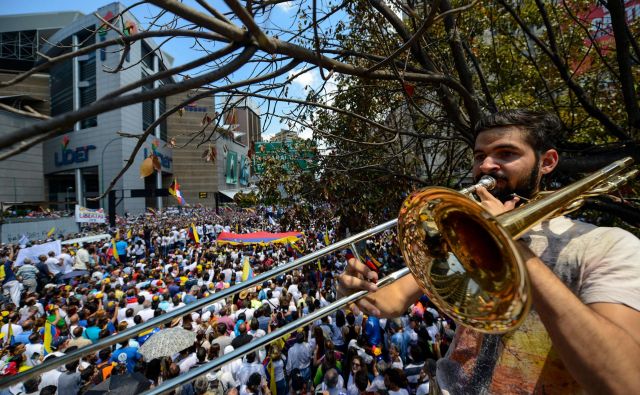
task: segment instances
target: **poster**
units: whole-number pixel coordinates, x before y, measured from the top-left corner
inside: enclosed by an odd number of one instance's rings
[[[103,209],[89,209],[85,207],[79,205],[75,205],[75,221],[82,223],[106,223],[106,217]]]
[[[240,185],[243,186],[248,186],[249,184],[250,173],[249,172],[249,162],[248,158],[244,155],[241,155],[240,166],[240,173],[239,177]]]
[[[238,180],[238,176],[237,165],[238,167],[237,158],[237,153],[233,151],[229,151],[227,154],[226,163],[226,184],[237,184]]]

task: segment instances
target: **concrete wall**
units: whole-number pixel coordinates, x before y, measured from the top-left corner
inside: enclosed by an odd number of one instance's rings
[[[43,170],[43,147],[41,143],[26,151],[10,158],[0,162],[0,201],[6,202],[27,201],[41,201],[46,200],[45,196]],[[33,118],[16,115],[5,111],[0,111],[0,133],[5,133],[28,125],[34,122]]]
[[[68,234],[80,232],[74,217],[66,217],[64,218],[45,220],[30,220],[26,222],[5,223],[0,226],[0,242],[16,244],[23,235],[26,235],[32,243],[41,240],[45,240],[49,231],[53,227],[57,228],[53,234]]]

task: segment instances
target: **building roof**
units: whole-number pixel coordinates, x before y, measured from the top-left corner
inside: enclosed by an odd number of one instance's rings
[[[84,14],[78,11],[64,11],[62,12],[50,12],[8,15],[0,16],[0,32],[8,32],[34,30],[57,29],[67,26],[76,20],[84,16]]]

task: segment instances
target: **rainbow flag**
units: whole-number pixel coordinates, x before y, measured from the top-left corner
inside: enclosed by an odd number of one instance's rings
[[[176,178],[168,188],[168,192],[175,197],[178,201],[180,205],[184,205],[186,203],[183,197],[182,196],[180,189],[179,190],[180,186],[178,183]]]
[[[253,278],[253,272],[249,262],[249,258],[245,256],[244,259],[242,275],[242,281],[246,281],[252,278]]]
[[[194,240],[196,243],[200,243],[200,238],[196,228],[194,224],[192,222],[191,227],[191,228]]]

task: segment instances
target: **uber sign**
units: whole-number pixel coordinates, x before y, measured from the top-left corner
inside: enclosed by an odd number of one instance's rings
[[[71,165],[71,164],[85,162],[89,160],[89,152],[97,148],[93,145],[86,145],[72,149],[64,147],[61,151],[54,154],[55,164],[56,167]]]

